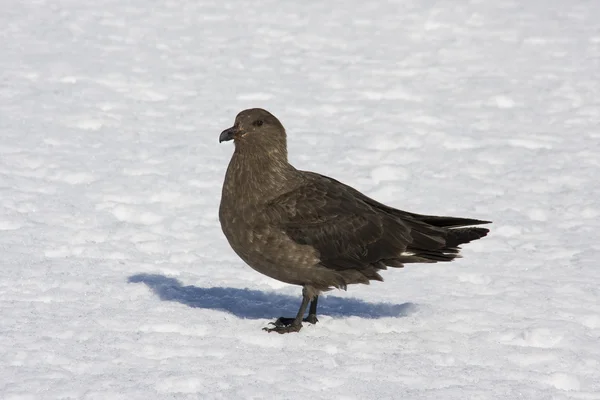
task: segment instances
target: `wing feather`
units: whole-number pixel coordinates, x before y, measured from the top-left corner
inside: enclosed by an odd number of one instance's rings
[[[396,259],[412,241],[409,227],[393,216],[382,212],[355,196],[342,185],[318,179],[308,181],[303,185],[269,203],[269,208],[278,214],[280,226],[292,240],[300,244],[313,246],[318,252],[322,265],[337,270],[374,268],[381,269],[385,264],[384,260]]]

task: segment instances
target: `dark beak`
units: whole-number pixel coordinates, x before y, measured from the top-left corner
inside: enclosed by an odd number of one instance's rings
[[[220,143],[224,141],[229,141],[234,139],[234,137],[238,132],[237,128],[235,126],[225,130],[221,133],[219,137],[219,141]]]

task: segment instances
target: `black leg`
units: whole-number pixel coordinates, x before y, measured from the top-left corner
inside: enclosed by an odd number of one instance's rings
[[[309,313],[307,317],[302,320],[303,322],[307,322],[315,325],[318,321],[317,316],[317,307],[318,295],[310,303]],[[276,320],[277,321],[270,323],[274,325],[282,327],[291,325],[294,322],[295,318],[285,317],[281,317]]]
[[[310,298],[307,294],[305,289],[303,289],[303,295],[302,302],[298,311],[297,315],[289,325],[283,323],[281,317],[274,323],[275,327],[273,328],[264,328],[262,329],[268,332],[276,332],[282,334],[284,333],[297,332],[302,328],[302,320],[310,301]]]
[[[315,296],[313,300],[312,300],[310,304],[309,313],[308,317],[303,320],[312,324],[316,324],[318,322],[317,315],[317,306],[318,296]]]

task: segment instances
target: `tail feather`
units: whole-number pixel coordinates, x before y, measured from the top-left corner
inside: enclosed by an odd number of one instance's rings
[[[460,245],[479,239],[487,235],[489,231],[487,228],[475,227],[451,228],[434,226],[420,221],[412,225],[411,235],[413,242],[408,245],[405,253],[401,254],[397,259],[403,263],[428,262],[447,262],[460,257]],[[479,221],[458,218],[453,221]]]
[[[466,227],[468,228],[449,229],[446,237],[446,246],[451,247],[455,247],[481,238],[487,235],[490,230],[486,228],[474,227]]]
[[[411,217],[419,221],[438,227],[442,227],[451,228],[485,224],[491,223],[491,221],[456,217],[436,216],[432,216],[416,214],[411,214]]]

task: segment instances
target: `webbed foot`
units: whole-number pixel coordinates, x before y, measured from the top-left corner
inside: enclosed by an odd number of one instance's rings
[[[268,327],[263,328],[264,331],[271,332],[276,332],[281,334],[294,332],[298,332],[302,329],[302,324],[297,324],[291,323],[287,325],[282,325],[284,324],[277,325],[278,320],[274,323],[271,324],[276,325],[272,328],[266,328]]]

